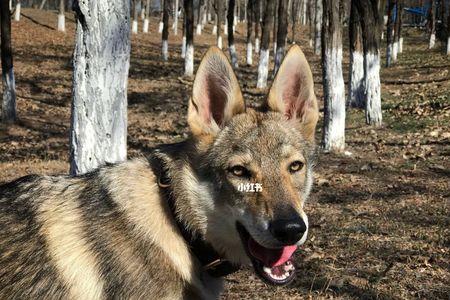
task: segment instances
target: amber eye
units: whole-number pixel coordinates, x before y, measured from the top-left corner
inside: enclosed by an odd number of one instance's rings
[[[303,167],[304,164],[300,161],[296,161],[292,162],[289,166],[289,172],[294,173],[300,171]]]
[[[239,165],[237,165],[230,168],[229,167],[229,172],[238,177],[249,177],[250,175],[250,171],[244,167]]]

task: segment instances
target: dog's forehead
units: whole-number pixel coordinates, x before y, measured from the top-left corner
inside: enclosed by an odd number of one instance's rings
[[[287,156],[296,149],[301,148],[301,135],[296,126],[285,118],[282,114],[270,112],[266,113],[258,112],[251,110],[249,112],[235,116],[228,125],[227,134],[231,137],[227,140],[235,151],[250,152],[257,156],[262,155],[280,155]]]

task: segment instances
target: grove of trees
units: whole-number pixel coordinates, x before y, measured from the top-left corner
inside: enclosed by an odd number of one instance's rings
[[[227,36],[227,49],[234,69],[251,67],[257,59],[257,80],[253,83],[256,88],[265,89],[277,71],[289,45],[298,42],[298,26],[303,26],[309,33],[310,45],[299,45],[304,48],[311,47],[313,52],[321,58],[322,66],[324,114],[322,146],[325,151],[343,151],[345,147],[345,126],[346,110],[351,108],[364,109],[366,124],[379,127],[383,124],[382,103],[382,87],[380,77],[382,45],[386,44],[386,68],[396,63],[404,48],[402,34],[406,19],[410,26],[420,26],[429,39],[429,48],[435,48],[439,39],[446,55],[450,55],[450,5],[448,0],[411,1],[405,0],[269,0],[134,0],[130,1],[114,0],[81,1],[77,0],[27,1],[1,1],[1,47],[3,94],[2,107],[2,122],[11,123],[16,120],[16,102],[11,40],[11,14],[16,22],[20,22],[21,8],[28,7],[49,8],[57,11],[57,30],[65,31],[66,8],[72,8],[76,17],[76,44],[73,56],[73,93],[71,143],[71,170],[73,174],[83,173],[105,162],[119,161],[126,158],[127,114],[127,81],[130,56],[130,34],[148,33],[151,26],[156,26],[161,34],[161,54],[164,61],[170,60],[169,33],[172,28],[174,36],[182,29],[181,55],[184,59],[184,68],[180,73],[190,77],[194,75],[194,25],[196,35],[209,34],[215,36],[215,45],[223,49],[223,35]],[[245,54],[239,53],[235,37],[236,23],[247,22],[242,28],[246,31]],[[417,5],[425,6],[426,16],[421,16],[422,23],[406,14],[408,10]],[[348,83],[346,88],[343,75],[344,51],[349,48],[349,62]],[[204,31],[204,25],[209,22],[213,26],[211,32]],[[151,16],[160,16],[160,22],[150,23]],[[245,58],[245,64],[239,64],[241,56]],[[181,29],[178,25],[178,18],[182,19]]]

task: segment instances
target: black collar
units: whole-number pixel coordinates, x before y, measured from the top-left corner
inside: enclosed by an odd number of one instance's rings
[[[237,271],[239,267],[232,264],[215,251],[212,246],[208,243],[198,234],[194,235],[180,222],[176,212],[176,201],[172,191],[171,179],[168,175],[167,169],[164,165],[163,159],[153,154],[149,160],[153,170],[158,179],[158,184],[161,195],[167,200],[169,207],[174,219],[191,251],[200,262],[204,271],[213,277],[220,277],[228,275]]]

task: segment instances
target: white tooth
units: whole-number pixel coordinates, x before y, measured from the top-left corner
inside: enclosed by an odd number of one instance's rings
[[[263,269],[266,273],[271,274],[272,274],[271,269],[267,267],[263,267]]]

